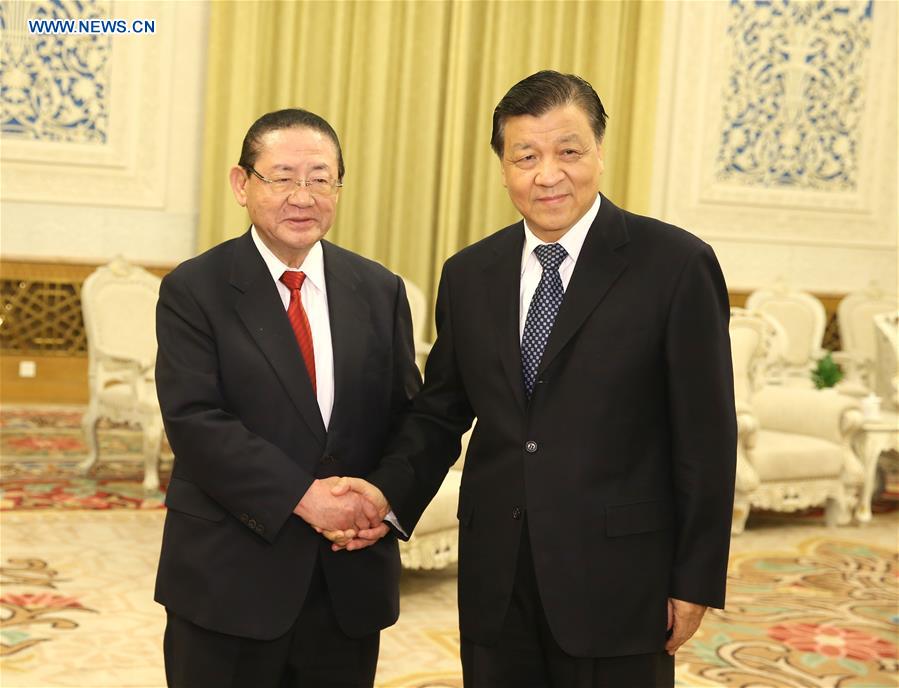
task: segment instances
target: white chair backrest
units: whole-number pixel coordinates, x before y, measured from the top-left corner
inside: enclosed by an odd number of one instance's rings
[[[82,307],[89,349],[89,358],[94,359],[98,350],[110,356],[137,361],[144,365],[152,364],[156,355],[155,312],[161,278],[118,257],[110,263],[100,267],[85,280],[81,292]]]
[[[772,318],[762,313],[741,308],[732,308],[729,327],[734,377],[735,399],[739,402],[749,402],[754,392],[764,386],[767,367],[772,361],[781,355],[786,336],[778,322]]]
[[[887,295],[875,283],[868,288],[850,293],[839,302],[837,316],[840,332],[842,349],[855,355],[862,361],[874,361],[876,354],[876,340],[874,318],[878,314],[897,311],[897,295]]]
[[[758,290],[747,296],[746,309],[760,311],[777,321],[783,329],[787,338],[783,355],[786,363],[793,366],[801,366],[816,358],[821,347],[826,324],[826,311],[820,300],[806,292],[791,289],[779,283],[772,288]]]

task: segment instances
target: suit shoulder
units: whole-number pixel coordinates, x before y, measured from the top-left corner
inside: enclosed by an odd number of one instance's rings
[[[166,275],[165,280],[192,283],[197,279],[206,280],[217,274],[226,274],[232,260],[235,245],[239,238],[234,238],[216,245],[197,255],[182,262]]]
[[[655,218],[640,215],[622,210],[630,240],[639,245],[650,247],[655,251],[666,254],[670,257],[678,256],[687,259],[698,253],[713,250],[707,243],[694,234],[682,228]]]
[[[511,245],[517,242],[520,249],[523,238],[523,223],[518,221],[495,232],[463,248],[445,261],[446,268],[471,264],[477,264],[498,253],[503,253],[508,250]]]
[[[357,273],[361,280],[370,285],[384,285],[393,288],[396,283],[397,275],[381,263],[327,241],[322,241],[325,257],[325,261],[332,260],[340,261],[349,266]]]

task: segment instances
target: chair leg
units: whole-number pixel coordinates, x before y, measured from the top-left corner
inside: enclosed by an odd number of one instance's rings
[[[88,450],[87,457],[79,463],[78,470],[83,474],[87,474],[94,466],[97,462],[98,458],[98,447],[97,424],[99,419],[97,409],[92,403],[86,411],[82,419],[82,429],[84,437]]]
[[[745,498],[740,498],[738,494],[735,498],[732,517],[731,535],[739,535],[744,531],[746,522],[749,514],[750,508],[749,501]]]
[[[154,491],[158,489],[159,483],[158,470],[163,428],[161,422],[155,418],[144,425],[144,473],[143,488],[147,491]]]
[[[828,498],[825,509],[825,520],[828,527],[840,526],[847,525],[851,519],[851,514],[844,494],[839,496]]]

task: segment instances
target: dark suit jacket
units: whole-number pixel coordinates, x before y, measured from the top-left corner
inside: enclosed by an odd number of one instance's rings
[[[461,251],[445,263],[437,300],[438,337],[427,363],[424,386],[382,466],[370,478],[385,492],[404,527],[411,529],[459,452],[459,435],[478,417],[464,466],[459,505],[460,531],[459,600],[462,635],[489,645],[499,632],[511,593],[522,524],[526,516],[542,603],[557,642],[571,655],[600,657],[656,652],[665,646],[667,596],[719,607],[723,605],[734,481],[736,436],[728,326],[728,295],[711,247],[681,229],[620,210],[603,196],[597,218],[589,230],[540,365],[531,401],[524,396],[520,358],[518,301],[524,230],[521,221]]]
[[[398,614],[399,555],[395,537],[390,536],[365,551],[332,553],[324,538],[291,512],[315,478],[336,475],[362,476],[370,472],[382,455],[388,433],[405,410],[420,381],[414,362],[410,312],[402,280],[378,264],[322,241],[334,356],[335,400],[327,433],[293,332],[274,283],[248,232],[180,265],[162,281],[157,316],[158,353],[156,379],[166,432],[175,455],[155,596],[156,600],[178,615],[208,629],[249,638],[272,639],[287,631],[300,612],[316,559],[319,555],[340,626],[351,636],[365,635],[394,623]]]

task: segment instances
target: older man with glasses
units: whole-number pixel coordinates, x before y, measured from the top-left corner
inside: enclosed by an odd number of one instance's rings
[[[246,233],[183,263],[163,280],[158,309],[157,385],[166,431],[175,455],[155,597],[168,610],[164,649],[168,685],[180,688],[223,686],[255,688],[373,685],[381,629],[397,621],[400,562],[395,536],[382,537],[355,555],[334,550],[321,532],[350,539],[361,529],[376,527],[386,534],[387,503],[373,487],[364,496],[337,485],[337,476],[365,476],[375,468],[383,452],[389,428],[398,422],[420,382],[414,359],[410,311],[401,279],[377,264],[323,240],[333,223],[345,171],[337,134],[323,118],[304,110],[292,109],[265,114],[247,131],[239,163],[230,170],[231,188],[239,204],[246,207],[253,225]]]

